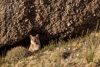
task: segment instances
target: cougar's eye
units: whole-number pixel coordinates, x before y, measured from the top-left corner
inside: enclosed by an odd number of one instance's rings
[[[38,44],[38,40],[36,39],[35,38],[35,43]]]
[[[37,42],[37,39],[35,39],[35,42]]]

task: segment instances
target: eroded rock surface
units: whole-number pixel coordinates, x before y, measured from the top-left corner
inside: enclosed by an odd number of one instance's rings
[[[1,0],[0,3],[0,30],[1,28],[0,32],[1,30],[0,35],[0,44],[6,45],[11,45],[25,38],[31,30],[32,29],[32,25],[28,18],[27,13],[26,15],[26,11],[29,9],[26,7],[26,3],[25,5],[26,1],[24,0]],[[3,45],[0,45],[1,46]]]
[[[86,32],[86,29],[91,29],[95,28],[95,27],[97,23],[97,19],[100,19],[100,1],[98,0],[50,0],[46,1],[42,0],[35,0],[34,4],[35,14],[36,16],[34,20],[35,24],[34,22],[33,30],[37,30],[36,32],[41,34],[42,36],[39,38],[46,39],[57,37],[63,35],[65,37],[70,35],[74,36],[73,35],[77,34],[77,35],[82,33],[83,31]],[[37,27],[34,26],[36,25]]]
[[[18,0],[12,1],[14,0],[9,0],[8,2],[5,0],[4,0],[0,2],[0,19],[1,33],[0,38],[1,36],[0,44],[4,44],[6,45],[13,44],[23,39],[31,33],[32,34],[36,34],[36,33],[40,34],[40,39],[43,40],[47,40],[53,38],[59,37],[59,36],[63,35],[63,37],[66,37],[71,35],[74,36],[82,33],[84,31],[85,33],[87,29],[93,30],[94,29],[95,29],[97,23],[97,19],[99,22],[100,16],[100,1],[98,0],[25,0],[27,1],[21,0],[16,1]]]

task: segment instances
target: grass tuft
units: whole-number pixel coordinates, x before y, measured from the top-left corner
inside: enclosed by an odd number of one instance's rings
[[[9,52],[8,50],[7,54],[5,58],[6,62],[10,63],[14,63],[23,58],[28,57],[29,53],[28,55],[28,51],[23,47],[19,46],[14,48],[12,48]]]

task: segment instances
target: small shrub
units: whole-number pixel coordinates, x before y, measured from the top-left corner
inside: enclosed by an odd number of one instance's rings
[[[19,60],[28,56],[28,51],[23,47],[20,46],[13,48],[9,51],[8,50],[7,54],[5,58],[6,62],[12,63],[13,62],[17,62]]]

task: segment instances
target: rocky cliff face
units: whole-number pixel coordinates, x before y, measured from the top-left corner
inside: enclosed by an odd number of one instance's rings
[[[4,0],[0,1],[0,27],[1,31],[0,36],[0,44],[10,45],[15,43],[23,39],[30,34],[34,34],[33,35],[37,33],[40,34],[40,38],[41,40],[45,40],[58,37],[62,35],[65,37],[72,35],[74,35],[72,36],[80,34],[84,31],[85,33],[87,29],[95,29],[97,22],[98,19],[100,19],[100,1],[98,0],[25,0],[27,1],[21,0],[16,1],[18,0],[12,1],[14,0],[5,1],[7,0]]]
[[[37,31],[35,31],[44,35],[40,38],[44,39],[56,37],[61,35],[61,34],[65,37],[67,36],[81,33],[82,31],[88,29],[86,28],[91,28],[95,27],[95,26],[97,23],[97,19],[99,19],[100,14],[99,10],[100,12],[100,1],[98,0],[90,0],[92,1],[88,0],[50,0],[46,1],[40,0],[41,1],[35,0],[34,5],[35,17],[34,22],[33,31],[37,29]],[[37,27],[34,26],[37,25]]]
[[[0,30],[1,28],[0,37],[1,35],[0,40],[0,44],[2,44],[8,45],[13,44],[21,40],[26,37],[31,30],[32,29],[32,25],[28,18],[27,14],[26,13],[27,10],[26,5],[25,3],[27,3],[23,0],[4,0],[0,1]],[[3,45],[0,45],[1,46]]]

